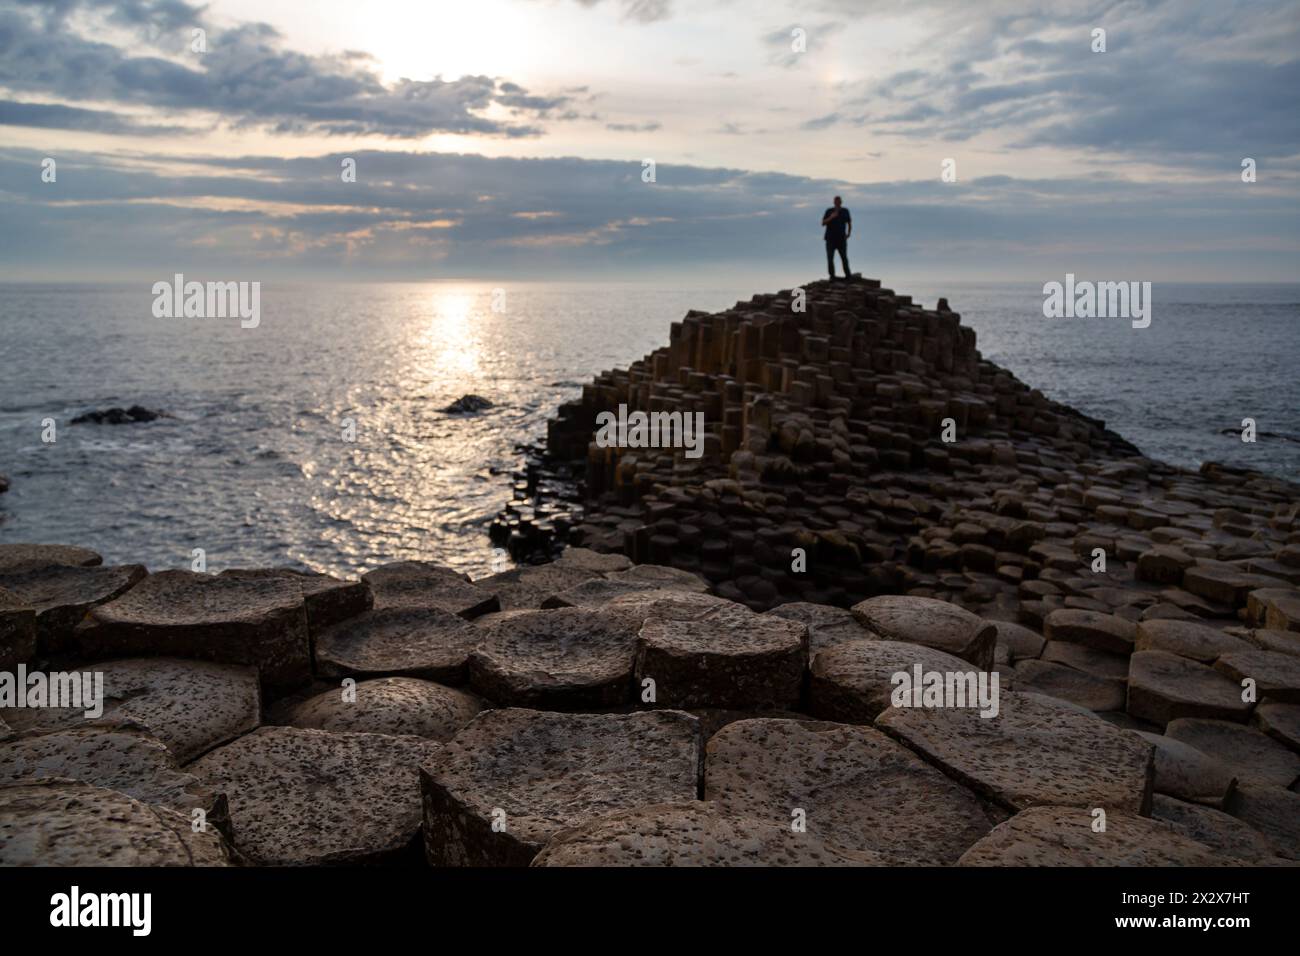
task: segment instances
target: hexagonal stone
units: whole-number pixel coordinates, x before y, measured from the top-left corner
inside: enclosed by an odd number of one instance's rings
[[[884,639],[928,646],[971,662],[979,669],[986,670],[992,667],[997,632],[996,627],[957,605],[929,598],[908,596],[882,596],[869,599],[854,606],[851,611],[863,625]]]
[[[1236,650],[1222,655],[1214,664],[1214,669],[1233,680],[1239,687],[1245,679],[1254,679],[1260,701],[1300,704],[1300,658],[1281,653],[1248,647],[1243,650]]]
[[[652,584],[634,581],[616,581],[605,578],[589,578],[568,589],[553,594],[541,603],[543,608],[552,609],[571,607],[600,608],[625,595],[660,590]]]
[[[146,569],[141,565],[83,567],[58,564],[47,564],[16,569],[0,573],[0,587],[12,592],[23,603],[36,611],[37,652],[41,654],[52,654],[66,650],[76,626],[81,622],[92,607],[109,601],[123,594],[147,575]]]
[[[614,582],[644,584],[655,588],[683,590],[705,593],[710,589],[707,581],[698,575],[672,567],[642,564],[633,566],[627,570],[609,574],[608,579]]]
[[[1300,795],[1289,790],[1261,785],[1241,785],[1235,790],[1228,803],[1228,812],[1264,835],[1281,856],[1289,860],[1300,861]]]
[[[825,605],[798,602],[783,604],[764,613],[768,615],[803,624],[808,628],[810,657],[827,648],[852,641],[879,639],[877,635],[862,626],[848,609]]]
[[[97,553],[88,549],[67,545],[52,545],[21,543],[0,544],[0,573],[8,572],[16,568],[53,565],[80,566],[92,566],[102,564],[102,557]]]
[[[1127,712],[1133,716],[1161,726],[1182,717],[1206,717],[1242,721],[1246,719],[1253,704],[1242,701],[1242,688],[1231,680],[1212,669],[1187,658],[1161,651],[1139,651],[1131,655]]]
[[[36,654],[36,625],[35,610],[24,603],[17,596],[0,587],[0,670],[13,671],[18,664],[31,660]]]
[[[183,765],[218,745],[257,727],[261,720],[261,694],[256,668],[171,658],[139,658],[93,664],[93,670],[104,675],[104,718],[134,721],[148,728],[175,756]],[[80,726],[85,723],[83,708],[25,708],[0,711],[15,730],[54,730]]]
[[[1246,572],[1235,566],[1216,562],[1200,564],[1187,568],[1183,576],[1182,586],[1186,591],[1210,601],[1236,608],[1244,606],[1251,591],[1260,588],[1286,588],[1286,582],[1269,576]]]
[[[1012,622],[990,621],[996,629],[996,645],[995,654],[1001,658],[1000,662],[1014,664],[1021,660],[1038,658],[1043,652],[1046,642],[1044,637],[1031,629]]]
[[[1262,649],[1290,655],[1300,657],[1300,633],[1270,629],[1242,629],[1241,636],[1251,644]]]
[[[321,693],[291,707],[285,715],[285,723],[294,727],[339,732],[376,733],[398,736],[418,736],[437,741],[446,741],[471,721],[482,708],[482,702],[474,695],[429,681],[405,677],[392,677],[358,682],[353,690],[356,699],[346,699],[342,687]]]
[[[365,676],[402,676],[421,677],[440,682],[458,684],[466,680],[470,654],[482,639],[482,632],[462,617],[443,609],[398,606],[377,608],[327,629],[316,637],[315,654],[318,672],[325,677]]]
[[[567,608],[522,612],[485,626],[481,642],[470,657],[470,677],[473,688],[497,704],[549,709],[616,706],[630,700],[638,627],[636,620],[588,608]]]
[[[564,568],[574,568],[600,574],[614,573],[628,570],[634,566],[626,555],[619,553],[603,553],[584,548],[569,546],[556,559],[555,564]]]
[[[1014,812],[1036,804],[1115,807],[1141,813],[1148,809],[1154,773],[1152,747],[1129,731],[1121,730],[1081,708],[1032,693],[1003,692],[997,718],[981,718],[978,710],[961,708],[889,708],[876,721],[876,727],[901,740],[951,776]]]
[[[144,727],[127,721],[106,721],[68,729],[12,735],[0,744],[0,787],[27,778],[71,779],[121,792],[144,802],[168,808],[190,818],[195,809],[202,810],[207,822],[223,830],[228,823],[226,798],[181,769],[167,747]]]
[[[1256,707],[1251,718],[1252,725],[1295,752],[1300,753],[1300,705],[1288,704],[1265,703]]]
[[[229,855],[224,841],[215,827],[194,833],[190,817],[116,791],[73,780],[31,779],[0,788],[0,866],[113,866],[117,867],[194,866],[229,866]]]
[[[729,813],[706,801],[648,805],[603,816],[582,826],[559,831],[531,863],[537,867],[650,866],[730,867],[747,866],[845,866],[886,865],[867,853],[849,853],[808,833],[796,833],[786,826]]]
[[[795,809],[802,810],[807,831],[822,843],[852,853],[867,852],[885,865],[948,865],[990,829],[990,822],[975,796],[878,731],[869,728],[808,721],[753,719],[728,724],[706,746],[704,799],[732,813],[790,827]]]
[[[1223,806],[1236,784],[1236,776],[1232,767],[1186,743],[1164,735],[1136,730],[1141,738],[1155,746],[1155,772],[1154,789],[1156,793],[1166,794],[1184,800],[1219,807]]]
[[[1300,775],[1300,756],[1265,734],[1237,723],[1209,719],[1185,718],[1171,722],[1166,731],[1167,735],[1188,744],[1230,766],[1241,785],[1256,785],[1290,787]]]
[[[221,572],[221,576],[243,578],[278,578],[298,586],[303,594],[310,632],[314,634],[326,628],[370,609],[373,603],[373,596],[368,585],[363,581],[339,579],[328,575],[287,568],[271,569],[228,569]]]
[[[1128,656],[1112,654],[1096,650],[1085,645],[1059,641],[1051,641],[1046,644],[1040,660],[1067,666],[1085,672],[1094,676],[1124,683],[1127,679],[1129,660]]]
[[[1105,832],[1094,832],[1091,809],[1084,807],[1038,806],[1023,811],[995,828],[983,839],[970,848],[957,863],[961,866],[1205,866],[1224,865],[1232,861],[1209,847],[1185,836],[1166,824],[1128,812],[1107,808]]]
[[[92,609],[87,624],[77,629],[76,641],[83,655],[90,658],[149,655],[192,658],[220,663],[257,666],[264,686],[281,691],[310,682],[310,656],[305,605],[300,588],[277,577],[245,579],[171,570],[152,574],[118,598]]]
[[[1136,564],[1135,575],[1138,580],[1156,583],[1177,585],[1181,582],[1184,570],[1194,564],[1194,559],[1179,547],[1172,545],[1158,545],[1140,554]]]
[[[437,760],[444,745],[420,737],[325,731],[284,727],[263,727],[207,754],[189,767],[196,776],[228,795],[235,848],[252,863],[262,865],[374,864],[400,857],[419,834],[420,814],[417,767]]]
[[[501,610],[536,609],[541,607],[548,598],[576,586],[584,581],[599,577],[598,573],[569,565],[562,566],[556,563],[545,565],[514,568],[474,581],[475,585],[498,595]]]
[[[567,714],[518,709],[484,711],[452,740],[437,763],[421,768],[426,856],[433,865],[526,865],[561,830],[583,825],[606,814],[647,805],[696,799],[701,749],[697,720],[686,714],[669,710],[628,714]]]
[[[1293,600],[1297,597],[1297,592],[1290,588],[1261,588],[1250,592],[1247,596],[1246,611],[1246,619],[1252,624],[1263,627],[1267,625],[1269,608],[1280,600],[1284,601]]]
[[[1152,818],[1164,822],[1183,835],[1228,857],[1254,864],[1275,864],[1279,862],[1276,849],[1261,833],[1230,815],[1219,810],[1186,802],[1158,793],[1153,799]]]
[[[1044,633],[1049,641],[1063,641],[1081,644],[1103,652],[1122,654],[1132,653],[1137,628],[1134,623],[1112,614],[1079,609],[1059,609],[1051,612],[1044,620]]]
[[[1225,634],[1219,629],[1187,620],[1165,619],[1143,621],[1138,624],[1135,649],[1139,651],[1154,650],[1164,651],[1204,663],[1211,663],[1222,654],[1251,648],[1245,640]]]
[[[373,593],[374,610],[398,608],[417,609],[437,609],[469,619],[501,609],[497,595],[474,584],[465,576],[451,569],[432,562],[418,561],[403,561],[382,566],[363,575],[362,579]]]
[[[930,647],[888,640],[862,640],[838,645],[819,652],[813,660],[809,685],[809,711],[820,718],[850,724],[870,724],[884,711],[891,707],[891,696],[900,683],[894,682],[894,675],[905,672],[911,680],[916,665],[920,665],[923,672],[964,673],[973,669],[969,662]]]
[[[1018,689],[1031,691],[1066,700],[1092,711],[1110,711],[1123,709],[1128,688],[1124,679],[1104,678],[1072,667],[1043,660],[1024,660],[1015,666],[1016,685]]]
[[[691,621],[647,620],[641,627],[634,674],[638,685],[648,678],[655,682],[656,700],[660,706],[759,709],[767,707],[792,707],[798,705],[807,658],[807,629],[803,624],[757,614],[739,605],[718,607]]]
[[[717,608],[726,607],[739,607],[736,603],[719,596],[685,590],[652,588],[625,593],[610,600],[603,608],[608,612],[623,615],[642,623],[649,619],[664,620],[695,620]]]

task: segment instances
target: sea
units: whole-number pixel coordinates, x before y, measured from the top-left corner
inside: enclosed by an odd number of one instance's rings
[[[691,309],[718,311],[765,289],[748,279],[653,282],[262,283],[258,327],[243,328],[238,318],[156,318],[151,284],[0,284],[0,469],[12,486],[0,499],[0,542],[70,543],[98,550],[108,563],[143,563],[153,570],[192,566],[198,548],[208,569],[286,565],[347,576],[405,558],[438,561],[477,577],[507,565],[488,539],[487,525],[509,499],[522,445],[542,439],[547,418],[599,371],[626,365],[666,343],[670,325]],[[1300,480],[1300,284],[1154,284],[1151,325],[1138,330],[1126,319],[1044,318],[1041,284],[938,282],[895,283],[893,287],[929,308],[942,295],[977,333],[980,351],[1029,385],[1106,423],[1153,458],[1194,469],[1209,459]],[[155,421],[127,424],[70,424],[80,413],[134,404],[165,413]],[[465,394],[486,397],[493,406],[467,415],[444,410]],[[1240,440],[1246,418],[1254,419],[1258,441]]]

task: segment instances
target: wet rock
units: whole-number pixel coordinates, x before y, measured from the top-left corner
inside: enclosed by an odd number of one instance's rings
[[[150,422],[162,417],[169,417],[164,413],[151,410],[139,405],[133,405],[128,408],[114,407],[101,410],[93,410],[86,412],[71,419],[71,424],[102,424],[117,425]]]
[[[476,413],[483,410],[494,407],[494,403],[484,397],[473,394],[467,394],[440,409],[443,413],[460,415]]]
[[[1242,786],[1255,785],[1289,787],[1300,777],[1300,756],[1269,736],[1254,729],[1233,722],[1207,719],[1183,718],[1172,722],[1166,730],[1168,736],[1192,746],[1230,766]]]
[[[417,768],[437,761],[443,744],[413,736],[334,732],[286,727],[263,727],[207,754],[190,767],[194,774],[228,796],[235,848],[253,864],[277,866],[378,863],[400,857],[420,833],[420,813]]]
[[[768,615],[803,624],[808,628],[810,658],[826,648],[853,641],[879,639],[877,635],[862,626],[848,609],[830,606],[799,602],[780,605],[764,613]]]
[[[46,779],[25,781],[0,788],[0,866],[227,866],[230,858],[224,842],[215,827],[194,833],[190,816],[136,799],[127,794],[77,781]]]
[[[963,855],[958,864],[962,866],[1205,866],[1224,865],[1231,861],[1207,846],[1183,835],[1167,824],[1117,809],[1106,808],[1106,827],[1104,832],[1093,831],[1094,819],[1089,809],[1080,807],[1038,806],[1023,811],[997,827]]]
[[[392,677],[358,682],[346,697],[342,688],[330,689],[295,705],[285,714],[285,723],[294,727],[335,732],[375,733],[397,736],[416,736],[436,741],[446,741],[473,719],[482,708],[482,703],[474,695],[429,681],[403,677]]]
[[[16,569],[53,565],[81,566],[86,567],[102,564],[102,557],[97,553],[88,549],[67,545],[51,545],[20,543],[0,544],[0,573],[7,573]]]
[[[1153,748],[1129,731],[1121,730],[1081,708],[1032,693],[1003,692],[998,718],[982,719],[977,710],[957,708],[889,708],[875,721],[878,728],[906,744],[955,779],[1010,810],[1017,811],[1038,804],[1115,807],[1141,814],[1149,808],[1153,777]]]
[[[920,665],[923,672],[964,673],[973,670],[969,662],[930,647],[896,641],[876,640],[862,640],[837,645],[820,652],[813,658],[809,688],[809,710],[823,719],[852,724],[870,724],[883,712],[891,707],[891,695],[899,684],[893,680],[895,674],[904,673],[911,679],[916,665]]]
[[[1295,752],[1300,753],[1300,705],[1288,704],[1265,703],[1256,707],[1251,718],[1252,725]]]
[[[1300,704],[1300,658],[1286,654],[1247,647],[1243,650],[1234,650],[1221,656],[1214,664],[1214,669],[1233,680],[1240,688],[1245,680],[1253,680],[1260,700],[1277,703]]]
[[[109,566],[76,566],[57,564],[33,565],[0,573],[0,588],[8,590],[36,612],[37,653],[44,655],[65,651],[71,642],[74,628],[83,620],[90,609],[122,595],[146,576],[146,569],[141,565]]]
[[[325,677],[397,676],[418,677],[444,683],[461,684],[467,679],[469,656],[483,637],[481,630],[453,612],[436,607],[398,606],[377,608],[329,628],[317,636],[315,658],[319,674]]]
[[[638,623],[621,616],[587,608],[575,607],[519,613],[486,626],[470,661],[471,682],[474,689],[499,705],[554,709],[615,706],[629,701],[637,646]]]
[[[1016,687],[1023,691],[1031,691],[1066,700],[1092,711],[1114,711],[1124,708],[1127,691],[1126,683],[1122,680],[1102,677],[1071,667],[1043,660],[1025,660],[1015,665]]]
[[[1136,624],[1112,614],[1080,609],[1057,609],[1048,614],[1044,621],[1044,634],[1049,641],[1061,641],[1078,643],[1106,653],[1127,654],[1132,652],[1136,635]]]
[[[1169,795],[1183,800],[1222,808],[1236,785],[1236,777],[1232,767],[1187,743],[1161,734],[1137,731],[1140,737],[1155,746],[1155,772],[1154,789],[1156,793]]]
[[[704,799],[731,813],[789,828],[797,810],[808,834],[824,844],[853,853],[866,853],[883,865],[949,865],[989,830],[990,823],[978,800],[969,792],[873,728],[801,721],[756,719],[730,723],[709,741],[706,749]]]
[[[298,687],[310,681],[310,658],[305,604],[300,589],[276,578],[245,579],[171,570],[152,574],[118,598],[92,609],[87,624],[77,629],[75,640],[82,655],[90,658],[153,655],[188,658],[257,667],[264,686],[277,690]]]
[[[1243,784],[1236,789],[1229,801],[1227,809],[1231,815],[1241,820],[1262,834],[1285,859],[1300,862],[1300,794],[1276,787]]]
[[[363,575],[362,579],[373,593],[373,606],[375,610],[399,608],[416,609],[438,609],[469,619],[501,609],[499,599],[495,594],[470,582],[468,578],[450,569],[431,562],[405,561],[385,565]]]
[[[1211,663],[1221,655],[1230,652],[1250,649],[1250,645],[1243,640],[1227,635],[1215,628],[1191,621],[1166,619],[1145,621],[1138,624],[1135,649],[1141,651],[1155,650],[1163,651],[1204,663]]]
[[[27,605],[16,595],[0,587],[0,671],[14,671],[17,665],[31,660],[36,655],[36,611]]]
[[[1253,705],[1242,701],[1242,687],[1212,669],[1189,659],[1162,651],[1137,651],[1130,660],[1129,688],[1127,711],[1130,715],[1161,726],[1182,717],[1202,717],[1244,721]]]
[[[1225,856],[1248,863],[1270,865],[1280,862],[1273,846],[1263,835],[1248,825],[1222,811],[1158,794],[1153,799],[1152,818],[1165,823],[1184,836],[1211,848]]]
[[[642,686],[647,678],[654,681],[657,704],[668,707],[783,708],[798,705],[808,652],[807,628],[802,624],[757,614],[740,605],[718,607],[691,621],[647,620],[640,631],[635,668],[635,681]]]
[[[883,596],[866,600],[853,607],[853,614],[865,627],[887,640],[924,645],[954,655],[972,663],[982,671],[992,667],[997,632],[996,627],[957,605],[929,598],[905,596]]]
[[[448,743],[440,759],[421,768],[426,856],[432,865],[527,865],[558,832],[589,823],[609,813],[655,804],[689,801],[696,799],[701,751],[697,721],[685,713],[664,711],[629,714],[566,714],[517,709],[485,711]]]

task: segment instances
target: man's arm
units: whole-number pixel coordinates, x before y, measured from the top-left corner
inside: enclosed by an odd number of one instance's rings
[[[851,237],[852,227],[852,221],[851,216],[846,212],[846,239]]]
[[[827,225],[832,220],[838,216],[838,211],[831,209],[825,214],[822,221],[823,226]]]

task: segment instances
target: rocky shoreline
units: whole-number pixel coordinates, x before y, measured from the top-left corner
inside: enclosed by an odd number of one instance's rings
[[[868,280],[807,286],[803,313],[792,290],[674,324],[670,345],[624,371],[605,372],[559,414],[496,533],[518,553],[558,553],[558,559],[473,580],[427,561],[385,565],[351,581],[281,569],[149,573],[139,565],[106,567],[96,553],[67,545],[0,545],[0,864],[273,865],[375,864],[490,865],[1288,865],[1300,860],[1300,527],[1295,484],[1209,465],[1195,474],[1150,461],[1099,422],[1049,400],[978,356],[974,335],[945,304],[928,311]],[[709,428],[698,460],[673,449],[602,448],[592,441],[597,414],[617,409],[703,414]],[[103,713],[14,699],[18,669],[31,675],[97,674]],[[977,676],[994,693],[984,710],[940,696],[899,707],[898,674]]]

